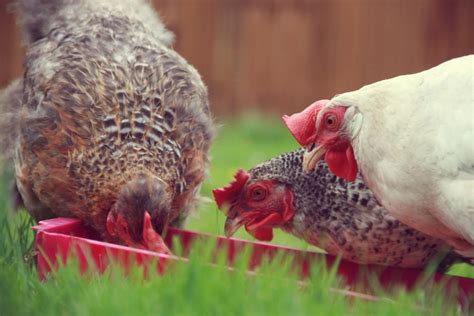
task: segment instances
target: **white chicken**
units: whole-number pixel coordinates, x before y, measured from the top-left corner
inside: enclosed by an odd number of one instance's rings
[[[450,60],[426,71],[385,80],[365,86],[358,90],[338,95],[331,100],[322,100],[312,104],[302,112],[283,117],[285,123],[298,142],[307,148],[303,163],[305,170],[312,170],[323,156],[334,174],[353,182],[359,169],[369,187],[383,206],[402,222],[431,236],[445,240],[464,256],[474,258],[474,54]]]

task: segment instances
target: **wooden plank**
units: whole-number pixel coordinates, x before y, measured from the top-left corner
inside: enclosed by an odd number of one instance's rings
[[[0,0],[0,88],[5,86],[12,80],[22,75],[22,63],[24,52],[24,50],[21,45],[21,39],[18,28],[16,26],[14,15],[10,5],[7,4],[12,1]]]
[[[154,4],[170,29],[175,32],[177,39],[173,47],[198,69],[209,88],[212,108],[219,115],[230,115],[244,111],[264,110],[277,113],[292,112],[300,109],[316,99],[328,98],[337,93],[355,89],[365,84],[397,75],[419,71],[454,57],[474,53],[474,0],[415,0],[411,1],[395,0],[153,0]],[[0,0],[0,87],[21,73],[21,61],[23,53],[20,47],[20,39],[12,15],[7,13],[5,8],[6,0]]]

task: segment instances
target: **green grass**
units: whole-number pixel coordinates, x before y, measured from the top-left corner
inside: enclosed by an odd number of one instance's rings
[[[295,276],[288,272],[285,263],[277,262],[263,266],[256,277],[245,274],[245,256],[241,257],[235,272],[229,273],[221,264],[211,268],[206,264],[210,247],[203,246],[191,254],[188,264],[176,264],[164,276],[150,275],[145,281],[139,268],[134,269],[127,277],[118,269],[110,269],[105,275],[89,274],[81,277],[74,262],[62,268],[46,282],[39,282],[34,265],[28,255],[34,237],[30,230],[31,220],[24,212],[13,214],[8,211],[6,194],[0,194],[0,297],[0,315],[138,315],[145,314],[182,315],[358,315],[457,315],[457,307],[453,302],[435,291],[426,292],[423,288],[411,293],[400,291],[390,294],[390,298],[375,302],[359,300],[352,301],[327,289],[340,287],[333,271],[328,271],[318,264],[313,267],[314,277],[305,284],[298,283]],[[210,197],[211,189],[223,185],[230,181],[237,168],[248,168],[279,153],[293,149],[297,146],[277,121],[271,118],[253,116],[224,125],[212,150],[213,159],[210,177],[203,187],[203,194]],[[188,223],[188,228],[219,235],[223,230],[223,216],[212,203],[204,206]],[[273,242],[306,248],[304,243],[279,232]],[[474,276],[473,269],[459,266],[458,273]],[[238,233],[237,237],[250,238],[244,231]],[[0,192],[7,192],[3,180]],[[388,296],[381,292],[380,296]]]

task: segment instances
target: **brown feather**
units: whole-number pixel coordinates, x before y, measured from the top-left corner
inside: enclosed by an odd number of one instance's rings
[[[191,208],[200,185],[205,178],[208,161],[207,156],[214,132],[207,96],[207,90],[196,70],[159,39],[140,17],[115,8],[113,4],[95,7],[88,1],[74,3],[64,2],[65,10],[53,11],[47,26],[42,25],[45,36],[29,45],[26,57],[23,87],[17,116],[18,134],[13,137],[17,152],[15,160],[18,188],[30,213],[38,220],[55,216],[73,216],[81,218],[106,236],[105,223],[109,211],[122,212],[132,227],[134,239],[139,239],[144,213],[147,207],[156,208],[151,213],[153,225],[160,232],[170,223],[183,216]],[[75,8],[79,11],[74,16],[67,14]],[[144,189],[143,183],[151,183],[152,187]],[[155,201],[158,194],[160,201]]]

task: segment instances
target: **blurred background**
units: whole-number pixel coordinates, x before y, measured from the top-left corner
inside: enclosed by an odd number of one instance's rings
[[[329,98],[338,93],[356,89],[362,85],[401,74],[416,72],[436,65],[453,57],[474,53],[474,1],[470,0],[153,0],[154,4],[167,25],[176,35],[175,49],[197,68],[208,86],[213,109],[216,115],[224,118],[247,111],[274,114],[298,111],[316,99]],[[7,7],[7,0],[0,0],[0,88],[22,73],[23,51],[14,16]]]

